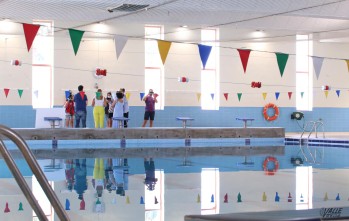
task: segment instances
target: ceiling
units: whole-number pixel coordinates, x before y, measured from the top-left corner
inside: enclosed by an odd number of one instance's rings
[[[182,25],[188,25],[188,30],[197,30],[201,28],[214,27],[220,28],[221,33],[231,33],[220,36],[222,41],[240,41],[261,38],[274,40],[289,37],[293,37],[297,34],[309,34],[313,33],[316,39],[324,41],[343,42],[349,41],[349,0],[101,0],[97,1],[91,0],[0,0],[0,19],[8,19],[12,22],[19,23],[30,23],[34,20],[53,20],[56,32],[70,28],[85,30],[92,24],[103,23],[116,27],[120,25],[123,29],[123,35],[142,35],[144,31],[137,33],[127,30],[128,25],[138,24],[158,24],[165,25],[165,33],[169,35],[177,30],[176,28]],[[114,8],[123,4],[150,5],[144,9],[136,11],[120,11],[108,12],[108,8]],[[250,33],[257,30],[263,30],[264,36],[254,36]]]

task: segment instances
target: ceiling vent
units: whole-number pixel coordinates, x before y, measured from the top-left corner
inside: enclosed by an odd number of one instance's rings
[[[107,8],[108,12],[112,13],[112,12],[116,11],[125,12],[133,12],[145,9],[150,5],[146,5],[130,4],[122,4],[116,7],[109,7]]]

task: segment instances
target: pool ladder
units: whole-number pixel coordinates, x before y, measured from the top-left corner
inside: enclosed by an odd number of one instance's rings
[[[305,161],[311,163],[320,163],[318,160],[318,156],[320,156],[322,162],[324,155],[324,150],[323,146],[320,151],[319,148],[314,148],[314,151],[310,150],[309,145],[309,139],[312,133],[315,132],[315,138],[318,138],[318,128],[320,127],[322,128],[323,138],[325,138],[324,127],[323,121],[320,119],[317,121],[308,121],[305,126],[304,125],[303,131],[300,137],[300,152],[301,152],[303,156]],[[304,133],[305,135],[306,130],[310,125],[311,127],[309,133],[307,137],[308,138],[303,138]],[[309,155],[310,159],[309,161],[307,155]],[[306,147],[303,146],[303,144],[306,144]]]
[[[21,136],[11,129],[3,125],[0,125],[0,134],[10,139],[15,143],[22,153],[24,158],[28,164],[32,171],[42,188],[54,209],[58,217],[63,221],[68,221],[70,220],[65,210],[61,204],[57,196],[49,184],[47,179],[29,148],[25,141]],[[13,175],[17,183],[31,206],[35,212],[40,221],[48,221],[46,216],[32,192],[26,181],[21,173],[18,168],[15,162],[10,153],[6,147],[3,141],[0,136],[0,151],[5,161]]]

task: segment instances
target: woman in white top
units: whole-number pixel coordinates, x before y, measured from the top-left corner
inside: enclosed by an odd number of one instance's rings
[[[95,99],[94,97],[92,102],[93,110],[93,114],[94,118],[95,128],[104,128],[104,118],[105,110],[104,112],[105,98],[103,97],[102,90],[98,88]]]
[[[123,95],[120,91],[117,91],[116,94],[116,98],[111,106],[113,109],[114,107],[113,117],[123,117],[124,106]],[[113,128],[119,128],[118,121],[113,121]],[[122,121],[122,128],[124,123]]]

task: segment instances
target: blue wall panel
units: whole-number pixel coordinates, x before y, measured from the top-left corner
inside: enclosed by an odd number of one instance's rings
[[[280,108],[280,115],[278,119],[274,121],[266,121],[262,116],[263,107],[223,107],[218,110],[203,110],[199,107],[171,107],[167,107],[163,110],[157,110],[154,123],[154,127],[180,127],[182,123],[175,120],[176,116],[182,116],[191,117],[196,120],[189,122],[189,126],[194,127],[240,127],[244,124],[234,118],[241,117],[255,118],[251,125],[253,127],[284,127],[287,132],[301,132],[305,123],[309,121],[316,121],[320,119],[323,121],[325,131],[330,132],[342,132],[349,131],[349,126],[347,122],[349,121],[349,108],[315,108],[311,111],[304,112],[305,115],[304,120],[297,121],[290,118],[291,113],[296,110],[294,108],[284,107]],[[30,106],[0,106],[0,123],[9,127],[16,128],[34,128],[36,111]],[[144,106],[131,106],[129,116],[130,120],[129,127],[141,127],[143,120],[144,110]],[[87,127],[94,128],[93,117],[93,108],[88,106]]]

